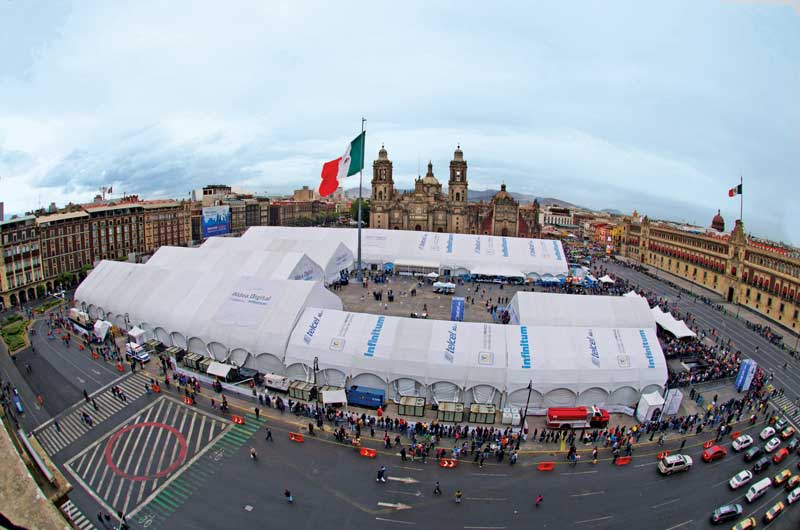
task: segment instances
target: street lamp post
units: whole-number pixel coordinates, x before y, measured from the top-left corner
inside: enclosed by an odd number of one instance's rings
[[[525,407],[520,423],[520,427],[521,431],[524,431],[524,426],[527,416],[530,399],[532,392],[532,379],[530,379],[528,387],[528,393]]]
[[[319,392],[316,387],[317,387],[317,372],[319,371],[319,367],[318,358],[316,355],[313,360],[314,382],[314,387],[316,391],[317,389],[317,393],[316,396],[318,402],[319,400]]]

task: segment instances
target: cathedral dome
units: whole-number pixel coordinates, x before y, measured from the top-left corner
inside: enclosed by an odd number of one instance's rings
[[[724,232],[725,228],[725,223],[720,211],[719,209],[718,212],[714,217],[711,224],[711,228],[720,232]]]
[[[382,144],[381,148],[379,151],[378,156],[379,160],[387,160],[388,158],[388,154],[383,144]]]
[[[456,161],[463,161],[463,153],[461,149],[460,148],[460,144],[457,144],[457,148],[454,152],[454,158],[452,158]]]
[[[432,163],[433,162],[429,161],[427,173],[422,181],[424,185],[439,185],[438,181],[433,174]]]
[[[501,183],[501,189],[494,196],[492,200],[493,202],[506,201],[513,201],[513,197],[506,191],[506,187],[505,183]]]

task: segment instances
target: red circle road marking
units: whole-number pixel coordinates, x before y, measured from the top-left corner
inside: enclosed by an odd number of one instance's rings
[[[106,462],[113,472],[119,476],[132,481],[142,481],[161,478],[173,472],[182,464],[186,457],[188,449],[186,439],[178,430],[171,426],[160,422],[144,422],[125,427],[113,434],[107,443],[104,453]],[[132,430],[145,427],[152,427],[165,429],[170,433],[177,438],[180,448],[177,459],[171,463],[168,467],[150,476],[146,476],[130,475],[119,468],[113,461],[112,454],[115,444],[122,435]]]

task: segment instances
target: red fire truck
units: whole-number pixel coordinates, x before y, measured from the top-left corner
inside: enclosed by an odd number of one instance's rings
[[[548,408],[546,424],[548,428],[603,428],[608,425],[610,417],[608,411],[599,408],[595,406],[589,407]]]

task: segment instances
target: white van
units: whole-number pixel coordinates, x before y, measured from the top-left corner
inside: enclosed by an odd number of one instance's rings
[[[745,496],[748,502],[752,503],[754,501],[764,494],[770,487],[772,483],[770,478],[764,478],[751,486],[747,492]]]

